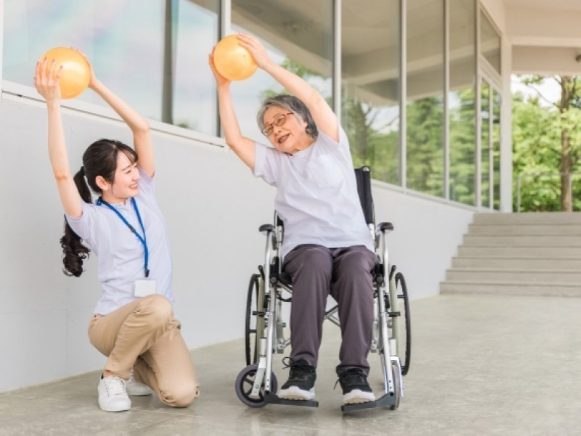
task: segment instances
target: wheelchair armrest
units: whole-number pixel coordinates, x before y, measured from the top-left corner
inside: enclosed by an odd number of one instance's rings
[[[274,232],[275,229],[274,225],[270,224],[264,224],[259,227],[259,232]]]
[[[378,230],[382,232],[386,231],[386,230],[390,231],[394,230],[394,227],[392,223],[388,222],[382,222],[377,225]]]

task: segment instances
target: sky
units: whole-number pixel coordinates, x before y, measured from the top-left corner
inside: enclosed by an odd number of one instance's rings
[[[540,85],[534,86],[546,100],[542,98],[540,100],[540,106],[551,107],[550,103],[546,101],[555,102],[560,99],[560,87],[554,79],[550,78],[546,78]],[[526,97],[537,97],[538,93],[529,86],[522,84],[520,78],[523,76],[513,75],[511,77],[511,92],[514,93],[520,90]]]

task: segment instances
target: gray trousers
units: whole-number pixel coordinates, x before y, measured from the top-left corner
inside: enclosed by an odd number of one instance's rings
[[[337,301],[339,308],[338,312],[341,326],[342,342],[339,357],[341,361],[336,370],[339,374],[350,368],[359,368],[367,375],[369,371],[367,357],[371,347],[374,312],[372,269],[377,256],[364,246],[330,249],[316,244],[305,244],[295,248],[284,259],[283,269],[291,275],[293,290],[290,321],[291,335],[291,360],[296,361],[302,359],[316,367],[322,336],[322,326],[324,319],[327,298],[329,294]]]

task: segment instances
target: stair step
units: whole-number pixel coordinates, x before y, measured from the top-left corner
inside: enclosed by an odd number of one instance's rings
[[[512,269],[519,269],[536,270],[540,269],[577,270],[581,271],[581,249],[580,252],[580,258],[574,258],[511,258],[487,257],[456,257],[452,259],[452,268],[494,269],[493,268],[501,270]]]
[[[526,285],[544,283],[557,285],[560,284],[566,284],[577,285],[581,291],[581,271],[547,270],[534,270],[530,271],[524,270],[506,270],[492,269],[488,270],[480,269],[452,269],[447,271],[446,278],[447,282],[473,282],[496,283],[510,283]]]
[[[469,234],[472,236],[489,235],[498,236],[505,235],[518,236],[522,235],[535,237],[552,235],[559,236],[581,236],[581,224],[560,224],[550,225],[528,224],[469,224]]]
[[[498,258],[511,258],[515,257],[522,258],[540,258],[544,259],[565,258],[581,258],[581,247],[527,247],[482,245],[458,246],[458,257],[475,257]]]
[[[467,245],[482,245],[519,246],[556,247],[562,247],[566,246],[573,247],[577,247],[581,248],[581,236],[555,236],[546,236],[542,235],[530,236],[495,236],[493,235],[473,236],[469,234],[464,236],[464,243]]]
[[[459,283],[442,282],[440,286],[440,290],[442,294],[482,294],[505,295],[532,296],[546,296],[569,297],[581,297],[581,287],[577,285],[557,285],[550,283],[530,285],[526,285],[509,283],[477,283],[473,282]]]
[[[463,293],[525,295],[545,295],[581,298],[581,212],[549,212],[547,213],[479,213],[474,215],[473,223],[469,225],[468,233],[464,236],[463,243],[458,249],[458,256],[452,260],[452,268],[446,272],[446,281],[441,283],[440,289],[441,293]]]
[[[549,224],[553,225],[558,224],[576,224],[581,225],[581,212],[532,212],[528,213],[478,213],[474,215],[474,224]]]

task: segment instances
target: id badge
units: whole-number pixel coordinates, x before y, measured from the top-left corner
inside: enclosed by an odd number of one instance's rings
[[[134,295],[136,297],[144,297],[150,295],[156,294],[156,281],[148,279],[135,280]]]

